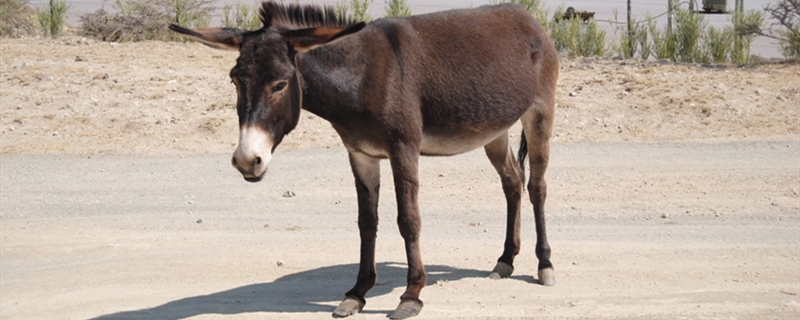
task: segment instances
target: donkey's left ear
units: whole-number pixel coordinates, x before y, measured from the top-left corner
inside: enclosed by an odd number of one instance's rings
[[[291,30],[280,32],[284,39],[298,52],[303,52],[308,51],[359,31],[367,25],[363,21],[356,24],[344,27],[336,27],[326,26],[314,28]]]
[[[170,24],[169,29],[197,41],[214,48],[226,50],[239,50],[241,44],[243,40],[245,32],[244,30],[229,28],[216,28],[190,29],[184,28],[174,24]]]

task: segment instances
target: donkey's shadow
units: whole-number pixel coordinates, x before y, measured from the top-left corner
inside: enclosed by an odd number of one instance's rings
[[[344,297],[344,292],[352,287],[359,266],[355,264],[319,268],[287,275],[272,282],[249,285],[207,295],[190,297],[173,301],[151,308],[121,312],[99,316],[93,319],[152,319],[157,320],[180,319],[207,314],[222,314],[226,315],[265,312],[303,313],[308,312],[333,312],[335,306],[330,305],[332,300],[335,304]],[[379,275],[378,284],[367,294],[367,298],[384,295],[399,287],[405,287],[406,264],[386,262],[375,265]],[[487,277],[489,272],[454,268],[440,265],[427,265],[428,283],[439,281],[453,281],[466,278]],[[369,310],[363,312],[375,312],[388,313],[393,310]]]

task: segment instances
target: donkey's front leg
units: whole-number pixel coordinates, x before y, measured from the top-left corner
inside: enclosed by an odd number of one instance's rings
[[[422,261],[419,245],[419,237],[421,229],[421,221],[419,213],[418,196],[419,183],[418,178],[418,170],[419,148],[407,147],[395,149],[390,158],[396,192],[398,211],[397,219],[400,233],[404,239],[408,266],[407,287],[401,298],[401,302],[394,312],[388,317],[392,319],[403,319],[415,316],[421,311],[423,304],[419,298],[420,292],[426,283],[426,275]]]
[[[346,317],[362,310],[365,304],[365,294],[375,285],[377,277],[375,266],[375,245],[378,222],[378,214],[377,210],[380,184],[380,160],[361,154],[351,152],[349,156],[352,170],[354,175],[357,192],[359,213],[358,220],[361,241],[359,270],[355,286],[346,293],[346,297],[335,310],[333,314],[334,317]]]

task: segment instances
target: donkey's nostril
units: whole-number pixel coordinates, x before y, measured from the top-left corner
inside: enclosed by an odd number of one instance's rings
[[[231,162],[233,166],[237,166],[237,161],[235,156],[233,157],[232,158]]]
[[[261,165],[262,161],[262,158],[260,157],[256,157],[255,160],[255,165]]]

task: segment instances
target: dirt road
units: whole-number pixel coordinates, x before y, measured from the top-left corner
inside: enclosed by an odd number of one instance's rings
[[[536,285],[533,224],[530,204],[525,204],[523,248],[511,279],[491,280],[486,277],[502,249],[504,223],[503,200],[499,182],[481,151],[450,158],[425,158],[421,163],[422,251],[430,278],[421,298],[427,303],[418,319],[613,319],[797,319],[800,315],[800,142],[792,141],[711,143],[593,143],[555,144],[549,173],[548,224],[557,280],[555,287]],[[354,282],[358,255],[355,194],[344,148],[278,150],[265,182],[247,184],[229,164],[229,154],[159,156],[2,154],[0,161],[0,318],[5,319],[252,319],[327,319],[343,294]],[[395,204],[388,166],[384,164],[378,255],[379,285],[370,292],[365,310],[353,319],[382,319],[395,307],[405,282],[403,245],[395,223]]]

